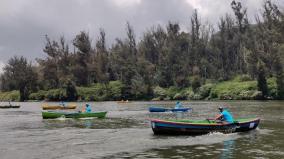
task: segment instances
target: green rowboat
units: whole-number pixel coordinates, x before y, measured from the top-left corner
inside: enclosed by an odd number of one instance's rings
[[[104,118],[106,116],[107,112],[93,112],[89,113],[85,112],[74,112],[76,113],[64,112],[48,111],[43,111],[42,114],[43,119],[51,119],[63,117],[68,118],[91,118],[89,117]]]

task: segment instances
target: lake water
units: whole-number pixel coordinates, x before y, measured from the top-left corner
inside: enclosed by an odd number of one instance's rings
[[[227,134],[215,133],[199,136],[154,136],[149,124],[149,118],[169,118],[173,115],[167,112],[163,115],[156,113],[151,115],[148,111],[148,107],[152,105],[169,107],[173,107],[174,102],[134,102],[123,104],[119,104],[115,102],[100,102],[90,103],[94,111],[108,111],[107,118],[103,119],[59,119],[43,120],[41,114],[41,102],[34,102],[16,103],[21,105],[21,109],[0,109],[0,159],[90,159],[103,158],[107,159],[120,158],[168,158],[175,159],[202,158],[206,159],[211,158],[218,158],[222,159],[229,158],[262,158],[276,159],[284,158],[284,101],[246,101],[187,101],[182,104],[193,108],[193,112],[187,115],[188,118],[197,119],[213,118],[218,112],[218,107],[223,104],[227,103],[229,109],[236,118],[241,117],[250,117],[254,116],[262,119],[258,128],[252,132]],[[78,110],[82,107],[83,103],[78,103]]]

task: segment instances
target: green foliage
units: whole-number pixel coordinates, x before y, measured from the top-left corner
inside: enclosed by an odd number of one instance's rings
[[[40,90],[38,92],[32,93],[29,95],[29,99],[32,100],[41,100],[39,101],[46,99],[46,95],[48,94],[48,91]]]
[[[186,90],[186,93],[187,99],[192,100],[200,100],[201,98],[200,94],[198,93],[194,93],[192,89],[193,88],[190,88]]]
[[[279,73],[279,75],[278,73],[276,77],[277,89],[277,98],[280,99],[284,99],[284,86],[283,88],[284,84],[284,73]]]
[[[268,88],[269,92],[269,97],[276,98],[277,98],[277,87],[276,78],[269,78],[267,81]]]
[[[20,95],[19,91],[13,90],[15,91],[1,92],[0,93],[0,101],[20,101]]]
[[[155,100],[183,100],[187,99],[186,89],[180,89],[176,87],[164,88],[158,86],[154,88],[154,94]]]
[[[166,93],[168,98],[172,100],[173,100],[175,95],[178,93],[179,93],[180,90],[176,87],[172,87],[174,86],[171,87],[166,89]]]
[[[187,98],[187,96],[184,91],[182,91],[180,92],[175,94],[172,99],[175,100],[186,100]]]
[[[90,87],[79,87],[77,88],[78,92],[78,96],[81,97],[82,100],[95,101],[114,100],[118,100],[122,99],[122,94],[123,84],[119,81],[112,81],[108,84],[98,84],[100,83],[95,84]]]
[[[119,81],[112,81],[108,84],[100,84],[98,83],[93,85],[89,87],[77,87],[76,90],[75,94],[71,95],[71,97],[77,97],[77,96],[81,99],[79,100],[94,101],[115,100],[120,100],[122,97],[122,93],[123,84]],[[52,89],[47,91],[41,90],[35,93],[30,94],[29,99],[34,100],[46,100],[55,101],[68,100],[72,100],[70,97],[70,92],[68,96],[68,92],[66,88],[61,88],[63,89]],[[72,91],[75,91],[74,88],[72,88]]]
[[[230,99],[241,100],[262,99],[262,93],[257,90],[257,81],[240,81],[232,80],[230,81],[221,82],[216,84],[208,83],[198,88],[197,92],[193,92],[191,87],[180,89],[176,87],[164,88],[158,86],[154,88],[154,96],[153,100],[191,100],[214,99],[223,99],[227,100]],[[77,87],[78,94],[81,100],[93,101],[114,100],[122,100],[122,90],[124,86],[121,81],[111,81],[108,85],[99,84],[95,84],[90,87]],[[51,89],[53,90],[45,91],[42,90],[35,93],[31,93],[29,97],[30,100],[46,100],[57,101],[61,100],[66,99],[66,91],[63,89]],[[277,97],[277,89],[276,78],[269,78],[267,81],[269,92],[269,98],[276,99]],[[12,100],[16,101],[19,100],[19,91],[12,91],[10,92],[0,92],[0,100]]]
[[[245,99],[243,100],[252,99],[262,99],[262,92],[253,90],[246,90],[244,91],[245,90],[241,91],[238,97],[236,98],[239,99]]]
[[[248,81],[242,82],[230,81],[226,81],[217,84],[212,88],[210,94],[210,98],[227,99],[254,99],[254,97],[252,96],[244,96],[246,95],[250,95],[255,94],[255,92],[257,89],[257,85],[256,81]]]
[[[165,89],[161,87],[157,86],[158,87],[155,87],[153,91],[154,91],[154,97],[158,100],[162,100],[166,99],[167,95],[167,93],[166,89]]]
[[[109,84],[109,100],[120,100],[122,96],[122,90],[124,86],[121,81],[111,81]]]
[[[105,86],[106,85],[99,84],[95,84],[90,87],[79,87],[77,88],[78,92],[78,96],[81,97],[82,100],[93,101],[99,101],[106,100],[107,98],[107,90]]]
[[[187,87],[184,91],[184,95],[185,94],[187,99],[190,100],[192,100],[194,95],[194,92],[193,92],[191,87],[188,88]]]
[[[8,63],[4,68],[4,72],[2,76],[1,77],[1,81],[0,81],[2,89],[3,90],[9,91],[18,89],[20,93],[20,101],[22,101],[27,100],[29,95],[31,91],[35,89],[37,82],[37,75],[34,70],[34,69],[31,64],[27,60],[27,59],[22,56],[20,57],[15,56],[10,59],[9,59]]]
[[[29,99],[32,100],[39,100],[56,101],[63,101],[67,99],[66,92],[66,90],[62,88],[63,89],[51,89],[47,91],[41,90],[37,92],[33,93],[30,94]]]
[[[136,41],[134,29],[128,22],[126,26],[126,38],[117,38],[113,44],[106,44],[106,36],[104,30],[100,29],[99,37],[93,43],[87,31],[80,31],[72,40],[72,51],[63,37],[58,40],[50,40],[46,35],[46,42],[43,51],[47,54],[43,59],[37,59],[38,65],[32,66],[24,57],[12,58],[4,69],[4,73],[0,77],[1,91],[20,90],[20,100],[32,99],[63,100],[75,100],[79,95],[82,100],[92,100],[149,99],[153,97],[158,100],[205,99],[248,99],[273,98],[284,99],[284,77],[283,73],[284,49],[283,11],[279,9],[277,5],[268,0],[263,3],[262,17],[256,18],[256,24],[250,24],[247,15],[247,10],[240,2],[232,1],[231,6],[234,16],[226,15],[221,17],[218,23],[218,29],[214,29],[211,24],[204,24],[196,9],[191,18],[191,28],[189,32],[183,31],[178,23],[169,22],[166,26],[154,26],[145,32],[140,41]],[[215,84],[207,84],[208,79],[220,82]],[[266,81],[266,77],[274,77],[273,80]]]
[[[143,99],[147,98],[145,96],[147,93],[147,86],[144,81],[142,77],[138,75],[136,75],[131,81],[131,94],[134,95],[135,99],[142,99],[145,98]]]
[[[66,95],[65,93],[67,92],[62,88],[60,89],[54,89],[48,90],[46,96],[45,94],[45,99],[49,101],[60,101],[65,99]]]
[[[200,79],[201,81],[200,77],[196,76],[194,76],[192,82],[191,81],[192,88],[194,92],[197,92],[197,90],[201,85]]]
[[[77,91],[75,85],[71,82],[73,81],[68,80],[65,86],[66,96],[66,100],[68,101],[72,101],[77,100]]]
[[[202,85],[198,90],[198,94],[200,95],[200,99],[204,99],[208,97],[209,97],[211,90],[212,89],[214,85],[210,83],[208,84]]]
[[[58,101],[72,101],[77,100],[77,92],[75,86],[71,84],[73,83],[67,82],[65,87],[64,88],[58,89],[51,89],[47,91],[41,90],[37,92],[33,93],[30,94],[29,97],[30,100],[41,100]]]
[[[237,75],[233,80],[233,81],[240,82],[249,81],[253,80],[249,75],[245,74],[241,75]]]

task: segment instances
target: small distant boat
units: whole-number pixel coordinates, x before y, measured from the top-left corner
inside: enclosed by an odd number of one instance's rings
[[[89,117],[104,118],[106,116],[107,112],[89,112],[91,113],[85,112],[72,112],[74,113],[66,112],[60,112],[50,111],[44,112],[43,110],[42,115],[43,119],[53,119],[62,117],[67,118],[91,118]]]
[[[229,123],[225,124],[216,122],[215,121],[205,120],[166,120],[152,119],[151,122],[151,127],[155,135],[156,134],[161,134],[182,135],[200,135],[209,133],[214,132],[228,133],[241,132],[249,131],[257,128],[260,121],[260,119],[258,118],[243,118],[239,119],[236,119],[233,123]]]
[[[130,103],[130,101],[126,100],[120,100],[122,101],[117,101],[117,103]]]
[[[61,110],[66,109],[75,109],[77,106],[74,104],[69,104],[65,106],[61,105],[51,105],[43,104],[42,107],[43,110],[50,110],[63,109]]]
[[[1,105],[0,108],[2,109],[15,108],[20,108],[20,105]]]
[[[149,107],[149,112],[166,112],[170,111],[175,112],[188,112],[188,111],[192,109],[190,108],[184,108],[174,109],[176,108],[171,109],[159,107]]]

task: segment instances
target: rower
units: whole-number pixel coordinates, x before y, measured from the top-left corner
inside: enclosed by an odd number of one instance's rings
[[[85,112],[90,113],[91,112],[91,108],[90,104],[87,103],[86,105]]]
[[[175,109],[181,109],[183,107],[181,103],[178,101],[177,100],[175,107]]]
[[[223,109],[225,108],[222,107],[217,108],[219,109],[220,113],[215,119],[216,120],[221,120],[223,124],[224,122],[224,124],[227,123],[233,123],[234,121],[233,117],[229,111]]]

